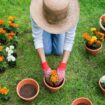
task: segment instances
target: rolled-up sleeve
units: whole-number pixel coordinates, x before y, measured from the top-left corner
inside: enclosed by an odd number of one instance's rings
[[[43,48],[43,35],[42,37],[43,33],[43,29],[42,29],[36,24],[32,18],[31,17],[32,29],[32,34],[34,42],[35,47],[36,49],[41,48]]]
[[[77,26],[73,27],[67,32],[65,34],[64,49],[64,50],[68,51],[72,51],[72,49],[74,42],[76,31],[76,27]]]

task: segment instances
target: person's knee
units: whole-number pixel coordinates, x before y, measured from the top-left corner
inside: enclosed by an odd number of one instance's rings
[[[58,50],[60,51],[56,51],[55,50],[54,55],[61,56],[63,55],[63,50]]]
[[[51,55],[52,51],[50,50],[45,50],[45,54],[46,56]]]

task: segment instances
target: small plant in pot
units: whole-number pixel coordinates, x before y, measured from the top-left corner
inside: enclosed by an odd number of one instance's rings
[[[105,94],[105,76],[102,76],[99,81],[99,86],[103,93]]]
[[[12,45],[8,47],[6,47],[7,57],[7,62],[10,67],[15,67],[16,65],[16,59],[17,55],[15,49],[13,45]]]
[[[43,77],[45,78],[43,78],[44,84],[48,90],[49,89],[51,92],[55,92],[61,88],[62,88],[65,82],[65,77],[64,79],[60,84],[59,82],[59,78],[56,70],[52,70],[51,75],[47,78]]]
[[[103,32],[105,32],[105,14],[101,16],[99,22],[99,24]]]
[[[0,99],[4,101],[8,101],[10,98],[9,93],[9,89],[6,87],[0,87]]]
[[[86,51],[93,55],[95,55],[100,52],[100,51],[102,47],[102,41],[104,41],[104,34],[100,32],[95,28],[93,28],[91,29],[92,33],[91,35],[87,33],[84,33],[83,36],[84,40],[85,38]]]
[[[7,65],[6,64],[5,57],[2,55],[0,55],[0,73],[6,72],[5,71]]]
[[[39,85],[36,80],[29,78],[25,79],[23,79],[23,80],[19,82],[16,89],[17,93],[18,96],[25,101],[30,102],[32,102],[38,95],[40,90]]]

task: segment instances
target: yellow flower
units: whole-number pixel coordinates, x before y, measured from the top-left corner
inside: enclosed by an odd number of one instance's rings
[[[91,41],[91,42],[95,42],[97,39],[97,37],[96,36],[92,36]]]
[[[8,19],[10,21],[14,21],[15,20],[15,16],[9,16]]]
[[[94,28],[91,28],[92,33],[93,32],[97,30],[97,29],[93,27]]]

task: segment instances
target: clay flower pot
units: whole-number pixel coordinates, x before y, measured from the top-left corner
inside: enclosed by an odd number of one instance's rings
[[[86,51],[95,56],[95,55],[99,53],[102,48],[102,44],[100,47],[96,49],[92,49],[86,46]]]
[[[83,97],[81,98],[77,98],[77,99],[73,101],[71,105],[93,105],[91,101],[88,99]]]
[[[101,82],[99,79],[99,86],[105,96],[105,89],[102,87]]]
[[[61,86],[55,87],[53,87],[48,84],[45,79],[45,78],[44,76],[43,80],[45,87],[52,92],[55,92],[62,88],[65,82],[65,77],[64,79],[60,85]]]
[[[105,26],[103,26],[102,21],[102,17],[105,16],[105,14],[104,14],[100,17],[99,22],[99,24],[102,30],[105,32]]]
[[[39,85],[36,80],[29,78],[25,79],[23,79],[23,80],[19,82],[16,89],[17,93],[18,96],[25,101],[30,102],[32,101],[38,96],[39,92],[40,88],[39,90]]]

